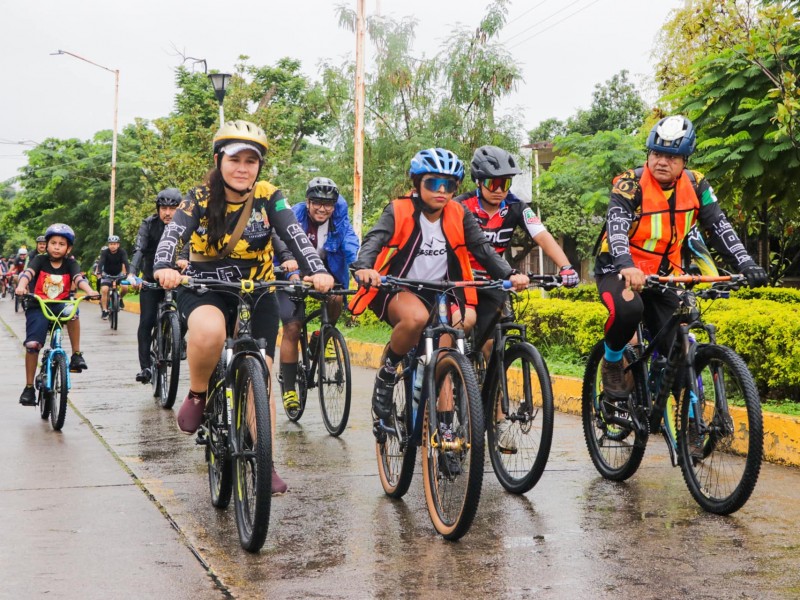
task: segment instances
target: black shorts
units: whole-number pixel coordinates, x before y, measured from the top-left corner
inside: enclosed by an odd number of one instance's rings
[[[304,319],[305,313],[304,301],[299,299],[284,291],[279,289],[275,293],[278,302],[280,319],[283,324],[294,322],[300,322]]]
[[[213,291],[205,291],[201,295],[192,289],[179,288],[176,293],[176,301],[179,313],[186,323],[192,311],[199,306],[211,305],[216,307],[224,314],[226,322],[227,335],[231,335],[238,316],[239,303],[237,298],[231,294]],[[254,338],[263,338],[266,343],[266,351],[267,355],[274,358],[275,348],[278,329],[278,303],[274,293],[264,292],[256,295],[255,307],[251,316],[251,333]]]
[[[404,288],[402,289],[379,289],[377,294],[369,304],[369,308],[375,313],[378,318],[391,326],[395,325],[388,320],[388,305],[395,295],[401,291],[407,291],[417,296],[423,303],[431,314],[436,314],[435,307],[437,300],[438,291],[426,289],[421,290]],[[465,305],[463,292],[459,290],[457,291],[448,291],[447,294],[450,300],[450,317],[459,306]]]
[[[32,342],[36,342],[44,347],[51,323],[44,314],[38,302],[34,304],[35,300],[30,300],[31,304],[26,311],[26,337],[24,343]],[[68,311],[71,310],[71,306],[67,304],[49,304],[49,308],[55,315],[59,315],[64,310]]]

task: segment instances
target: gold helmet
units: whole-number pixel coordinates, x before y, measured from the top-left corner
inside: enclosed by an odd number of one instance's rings
[[[245,149],[255,150],[262,159],[268,148],[267,136],[263,130],[253,123],[242,120],[226,121],[216,133],[213,139],[213,153],[218,154],[227,147],[226,153],[235,154]]]

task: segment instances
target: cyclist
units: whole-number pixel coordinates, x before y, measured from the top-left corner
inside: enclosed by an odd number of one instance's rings
[[[47,254],[47,242],[44,235],[41,235],[36,238],[36,255]]]
[[[29,286],[33,284],[33,293],[43,299],[52,300],[68,299],[73,281],[78,287],[89,295],[98,296],[81,272],[80,267],[76,260],[69,256],[75,240],[75,234],[71,227],[62,223],[56,223],[48,227],[45,234],[47,245],[47,253],[33,258],[25,270],[20,275],[15,294],[22,295],[28,293]],[[21,405],[36,405],[35,389],[33,385],[39,352],[46,341],[48,323],[38,303],[29,305],[26,311],[26,338],[24,344],[26,351],[25,363],[26,377],[26,385],[19,399]],[[85,370],[86,365],[79,348],[78,337],[70,331],[73,353],[70,363],[70,370],[73,370],[73,362],[80,362]],[[74,329],[80,326],[74,318],[66,326]],[[57,307],[53,309],[56,314],[61,310]]]
[[[377,223],[365,236],[357,260],[352,266],[357,281],[370,288],[362,287],[350,301],[350,310],[357,316],[368,306],[380,318],[393,327],[385,363],[377,373],[371,406],[377,417],[385,420],[391,415],[392,393],[397,363],[416,346],[429,318],[429,307],[435,300],[435,293],[412,290],[389,291],[377,288],[382,275],[391,275],[421,280],[473,280],[468,247],[493,278],[511,279],[516,289],[524,289],[529,283],[528,277],[517,273],[493,249],[474,218],[460,203],[451,201],[464,174],[463,164],[453,152],[439,147],[421,150],[412,158],[409,172],[414,190],[407,196],[398,198],[387,205]],[[477,296],[473,288],[463,288],[456,292],[460,302],[451,306],[451,323],[468,331],[475,324]]]
[[[107,248],[101,251],[96,268],[100,278],[101,308],[101,318],[108,319],[108,299],[110,287],[113,283],[109,277],[104,277],[104,275],[111,276],[126,275],[131,272],[127,254],[125,250],[120,247],[120,238],[116,235],[110,235],[107,240]],[[119,308],[123,308],[124,304],[122,298],[126,295],[128,288],[127,284],[119,286],[120,304]]]
[[[475,151],[470,164],[471,176],[477,186],[475,190],[456,197],[475,217],[488,240],[498,254],[502,256],[510,245],[514,231],[518,228],[524,230],[528,235],[560,269],[563,284],[567,287],[573,287],[579,283],[579,277],[561,248],[529,205],[510,192],[513,176],[522,173],[512,155],[499,147],[488,145],[479,148]],[[476,336],[480,344],[486,339],[485,352],[489,350],[492,342],[487,338],[498,317],[505,298],[504,291],[493,289],[482,290],[478,289]],[[470,260],[473,270],[483,271],[485,267],[470,253]]]
[[[308,183],[305,195],[306,202],[292,207],[298,222],[337,284],[345,289],[349,287],[349,266],[355,261],[359,247],[359,241],[349,219],[347,202],[340,194],[337,186],[330,178],[315,177]],[[286,410],[294,410],[300,407],[296,386],[298,359],[298,345],[304,308],[302,300],[293,300],[286,291],[278,290],[277,296],[281,321],[283,325],[283,333],[280,350],[280,367],[283,386],[283,403]],[[275,251],[286,277],[291,279],[298,277],[297,263],[282,242],[274,237]],[[327,299],[328,312],[333,324],[337,322],[342,310],[343,297],[335,294]]]
[[[23,245],[18,250],[17,254],[9,260],[9,270],[12,274],[12,284],[15,288],[18,283],[18,277],[24,270],[28,262],[28,249]]]
[[[611,396],[625,398],[633,389],[633,379],[623,355],[624,346],[634,335],[637,325],[643,319],[649,331],[655,335],[673,313],[678,304],[677,294],[643,289],[647,275],[668,275],[682,272],[682,247],[692,225],[697,221],[720,256],[746,276],[749,285],[753,287],[766,285],[766,272],[752,260],[719,206],[711,186],[701,173],[685,168],[696,144],[696,134],[691,120],[679,115],[662,118],[652,129],[647,139],[647,158],[645,166],[629,170],[615,178],[610,197],[605,230],[601,238],[595,268],[598,292],[609,313],[605,326],[605,354],[601,369],[604,391]],[[659,351],[667,352],[673,340],[665,340]]]
[[[173,289],[181,283],[182,275],[173,268],[178,242],[191,243],[190,263],[186,273],[195,278],[222,278],[230,280],[274,280],[271,234],[273,229],[291,249],[316,291],[325,292],[332,288],[333,280],[302,230],[281,191],[267,181],[258,181],[268,144],[265,132],[253,123],[239,120],[226,122],[215,134],[213,140],[214,169],[210,171],[206,183],[189,191],[185,201],[165,229],[155,255],[154,277],[164,288]],[[238,305],[226,295],[211,291],[201,295],[184,288],[176,292],[178,309],[188,326],[189,335],[187,353],[191,388],[177,414],[178,427],[187,434],[194,433],[202,421],[209,379],[219,359],[226,336],[226,324],[235,321]],[[253,336],[266,340],[267,365],[271,372],[278,327],[278,305],[273,293],[264,293],[256,304],[252,318]],[[241,238],[228,245],[244,208],[252,199],[252,210]],[[273,469],[272,480],[273,492],[282,493],[288,488]],[[274,431],[275,408],[272,399],[272,426]]]
[[[137,234],[131,266],[131,275],[135,278],[141,271],[143,280],[154,283],[153,268],[155,253],[166,225],[170,223],[182,200],[181,192],[175,188],[165,188],[157,194],[155,203],[157,213],[146,217],[141,223]],[[152,339],[152,330],[156,323],[158,304],[164,299],[164,291],[159,289],[145,288],[140,292],[140,317],[137,335],[140,370],[135,380],[145,384],[150,382],[152,375],[150,368],[150,347]],[[141,285],[134,285],[135,289],[140,289]]]

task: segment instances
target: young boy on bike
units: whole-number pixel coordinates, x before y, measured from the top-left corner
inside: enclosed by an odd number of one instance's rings
[[[47,253],[33,257],[27,267],[20,275],[16,291],[17,296],[27,294],[31,284],[35,295],[47,300],[64,300],[69,297],[72,284],[77,283],[78,287],[89,295],[96,296],[83,274],[77,261],[69,256],[75,239],[74,231],[68,225],[57,223],[50,226],[46,231]],[[25,363],[26,377],[26,384],[19,400],[20,404],[28,406],[36,404],[35,390],[33,386],[39,351],[45,344],[49,323],[38,304],[28,306],[26,313],[26,338],[24,344],[26,351]],[[77,343],[73,343],[73,353],[70,364],[71,371],[74,363],[80,362],[84,370],[86,365]],[[68,329],[80,327],[78,321],[74,319],[67,324]],[[63,309],[57,305],[51,308],[56,315]],[[76,335],[70,335],[72,341],[80,338]]]

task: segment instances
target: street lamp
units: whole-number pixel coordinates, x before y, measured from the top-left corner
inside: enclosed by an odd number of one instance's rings
[[[227,85],[232,75],[225,73],[212,73],[207,75],[211,81],[219,106],[220,127],[224,126],[224,115],[223,102],[225,95]]]
[[[112,143],[111,174],[111,185],[109,207],[109,236],[113,234],[114,230],[115,200],[116,170],[117,140],[118,109],[119,89],[119,70],[111,69],[68,51],[59,50],[55,53],[51,53],[51,55],[59,55],[66,54],[105,70],[114,73],[115,77],[115,89],[114,112]]]

